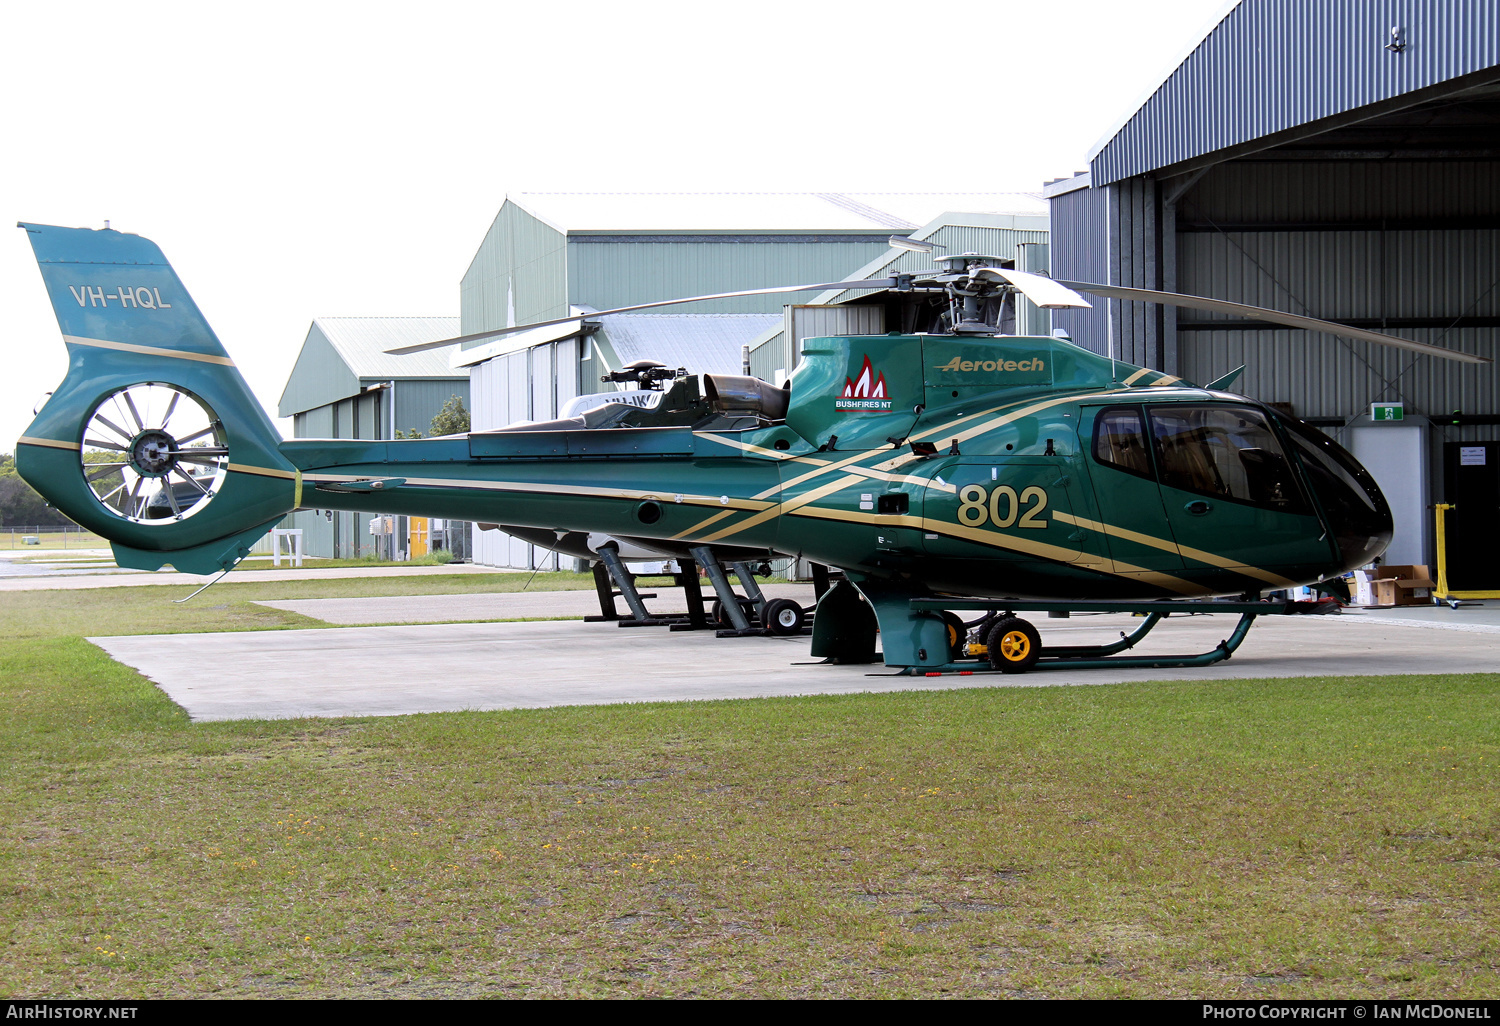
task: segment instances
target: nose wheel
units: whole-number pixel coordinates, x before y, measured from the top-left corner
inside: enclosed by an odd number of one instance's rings
[[[1022,673],[1031,669],[1039,659],[1041,652],[1041,643],[1038,631],[1031,623],[1018,617],[1010,616],[1002,618],[992,626],[986,637],[989,661],[993,668],[1005,673]]]

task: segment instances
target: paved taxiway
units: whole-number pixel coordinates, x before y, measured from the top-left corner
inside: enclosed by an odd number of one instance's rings
[[[985,687],[1091,684],[1170,679],[1487,672],[1500,671],[1500,609],[1404,609],[1336,616],[1261,618],[1234,659],[1208,668],[1040,670],[1022,676],[891,677],[883,667],[811,665],[807,637],[716,639],[711,632],[669,633],[664,628],[629,628],[570,621],[408,624],[285,631],[97,638],[92,642],[152,679],[197,720],[315,716],[378,715],[589,704]],[[305,600],[274,605],[341,622],[372,623],[395,612],[435,620],[468,604],[471,620],[479,600],[494,600],[507,616],[571,615],[543,610],[566,603],[590,604],[592,592],[524,595]],[[1236,616],[1170,617],[1136,651],[1146,654],[1206,651],[1232,631]],[[1140,623],[1127,616],[1101,615],[1059,620],[1036,617],[1044,642],[1081,644],[1105,642]],[[671,601],[657,601],[652,608],[673,608]]]
[[[258,604],[294,612],[335,625],[434,623],[501,619],[580,618],[601,612],[595,590],[499,593],[473,593],[411,597],[367,597],[359,598],[262,601]],[[651,588],[643,591],[648,610],[659,615],[687,608],[682,588]],[[761,588],[768,598],[792,598],[808,609],[815,605],[814,589],[806,585],[766,585]],[[712,587],[704,582],[702,589],[706,602],[714,599]],[[618,611],[629,614],[622,597],[615,602]]]

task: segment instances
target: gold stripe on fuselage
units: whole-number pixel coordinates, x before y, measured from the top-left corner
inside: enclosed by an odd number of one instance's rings
[[[64,342],[86,346],[133,353],[143,355],[181,359],[234,367],[234,362],[228,357],[165,348],[74,336],[64,335]]]
[[[1218,568],[1225,569],[1272,584],[1279,588],[1296,587],[1295,582],[1270,572],[1207,551],[1181,545],[1172,541],[1054,510],[1052,514],[1053,519],[1079,527],[1171,553]]]
[[[19,444],[26,444],[36,446],[61,449],[73,451],[81,451],[82,445],[76,442],[68,442],[30,436],[22,436],[17,440]]]
[[[426,478],[405,478],[406,484],[419,487],[470,488],[482,490],[571,495],[632,500],[653,500],[668,504],[725,507],[729,510],[758,511],[772,507],[776,503],[725,496],[709,496],[683,493],[678,504],[678,493],[666,491],[564,485],[556,483],[503,481],[478,481],[470,479]],[[339,483],[367,480],[370,475],[349,475],[308,472],[302,476],[309,483]]]
[[[808,455],[791,455],[786,452],[771,449],[727,437],[717,432],[694,432],[694,437],[708,440],[760,456],[782,462],[794,460],[820,465],[830,462]]]
[[[861,478],[850,476],[830,482],[804,493],[785,503],[779,504],[747,518],[739,523],[706,536],[701,540],[708,542],[722,539],[763,523],[777,516],[786,514],[831,493],[860,482]]]
[[[1089,553],[1003,533],[910,515],[887,515],[807,505],[787,512],[795,516],[892,527],[906,527],[1018,552],[1091,571],[1127,577],[1186,595],[1206,594],[1210,589],[1168,574],[1113,560],[1113,570],[1098,561]]]
[[[690,538],[715,523],[727,517],[734,515],[735,510],[724,510],[713,515],[673,537],[677,539]]]
[[[933,479],[894,474],[883,468],[903,465],[908,459],[887,457],[885,449],[860,451],[833,462],[807,455],[782,459],[783,463],[814,463],[814,469],[788,479],[755,495],[756,501],[786,494],[788,489],[826,474],[839,471],[876,480],[905,483],[952,493],[957,487]],[[1044,409],[1092,396],[1117,394],[1111,391],[1084,390],[1027,404],[1025,399],[960,417],[913,437],[919,440],[932,437],[953,438],[963,441]],[[770,516],[758,515],[708,537],[704,541],[722,539],[765,521]],[[782,505],[783,512],[820,497],[832,489],[823,486]],[[884,457],[884,461],[875,468],[853,466],[862,460]],[[975,425],[952,434],[955,428],[966,422],[982,418],[992,418]],[[998,417],[992,415],[1018,403],[1026,404]],[[696,525],[676,537],[686,537],[707,524]],[[741,444],[741,448],[748,450],[762,448]]]
[[[288,471],[251,465],[228,463],[225,468],[230,471],[285,479],[296,481],[299,475],[299,471]]]

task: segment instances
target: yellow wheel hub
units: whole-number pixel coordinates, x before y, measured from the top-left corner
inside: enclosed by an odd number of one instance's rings
[[[1006,633],[1002,638],[1000,644],[1000,652],[1003,658],[1011,662],[1019,662],[1025,660],[1030,653],[1031,643],[1029,638],[1023,631],[1013,630]]]

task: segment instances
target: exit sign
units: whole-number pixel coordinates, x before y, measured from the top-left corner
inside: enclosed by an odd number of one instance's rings
[[[1371,403],[1371,418],[1375,421],[1404,421],[1404,404],[1399,402],[1391,403]]]

